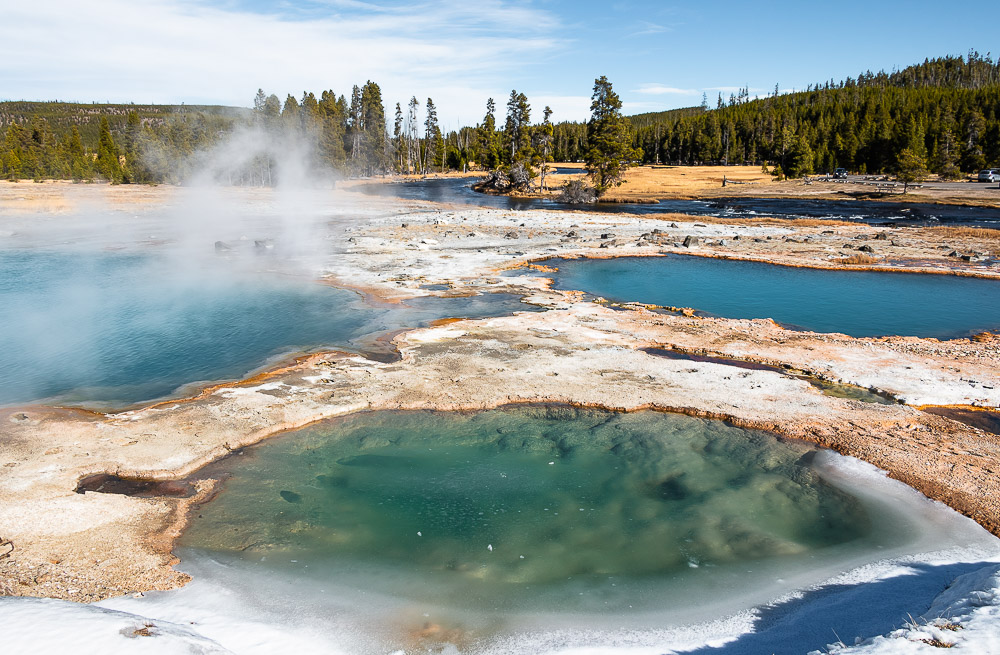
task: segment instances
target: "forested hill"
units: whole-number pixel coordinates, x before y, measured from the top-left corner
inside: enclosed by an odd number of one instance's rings
[[[124,132],[130,111],[136,113],[141,123],[148,126],[159,127],[165,126],[171,119],[187,117],[192,121],[208,123],[219,129],[228,129],[236,118],[248,116],[249,112],[247,108],[206,105],[157,105],[78,103],[57,102],[0,101],[0,130],[6,132],[11,125],[30,127],[33,122],[44,122],[47,128],[57,139],[64,139],[76,127],[84,143],[96,143],[99,136],[100,118],[106,117],[113,132]]]
[[[703,114],[707,109],[701,106],[697,106],[657,112],[651,112],[633,115],[627,117],[628,120],[635,129],[639,129],[678,120],[682,118],[697,116]]]
[[[1000,63],[973,52],[967,58],[947,56],[890,73],[863,73],[855,79],[811,85],[806,91],[783,94],[777,92],[764,98],[750,100],[748,94],[717,100],[716,109],[637,126],[634,144],[642,148],[645,162],[672,162],[682,164],[771,162],[791,177],[843,167],[860,172],[893,171],[901,152],[907,148],[923,159],[930,170],[949,178],[1000,164]]]
[[[236,123],[249,117],[250,109],[223,106],[155,105],[6,101],[0,104],[0,178],[17,179],[71,178],[78,180],[100,178],[116,181],[162,182],[167,177],[161,172],[152,173],[154,150],[150,149],[146,162],[139,162],[139,153],[155,141],[155,159],[173,163],[159,166],[161,170],[178,167],[187,156],[217,139],[219,135],[231,131]],[[120,164],[123,156],[130,159],[129,176]]]
[[[346,94],[302,92],[301,100],[288,94],[284,102],[259,90],[251,109],[229,107],[84,104],[53,102],[0,102],[0,179],[46,178],[103,179],[118,182],[178,182],[205,167],[198,157],[240,126],[262,131],[270,137],[255,139],[263,150],[216,177],[233,184],[272,184],[275,179],[272,165],[278,153],[276,136],[313,145],[311,165],[347,175],[371,175],[394,171],[420,173],[449,168],[461,170],[474,166],[491,170],[517,160],[529,180],[544,161],[584,161],[589,151],[586,122],[550,123],[551,110],[537,111],[532,124],[529,98],[513,90],[504,116],[491,98],[482,123],[446,134],[441,130],[433,100],[412,97],[406,106],[396,105],[390,125],[378,84],[370,81]],[[627,154],[649,163],[762,165],[790,178],[843,167],[856,172],[896,172],[901,159],[949,178],[1000,164],[1000,63],[972,51],[967,57],[942,57],[888,73],[865,72],[854,78],[811,85],[803,92],[781,93],[778,87],[766,97],[751,98],[749,89],[701,106],[629,116],[624,138],[633,140]]]

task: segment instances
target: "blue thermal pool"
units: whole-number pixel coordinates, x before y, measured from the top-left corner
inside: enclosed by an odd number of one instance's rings
[[[560,269],[553,275],[556,288],[580,290],[618,302],[637,302],[676,307],[689,307],[712,315],[734,318],[770,318],[783,325],[819,332],[837,332],[859,337],[897,335],[942,338],[954,338],[1000,328],[1000,281],[947,275],[822,270],[670,254],[664,257],[618,258],[598,260],[552,260],[540,263]]]
[[[499,295],[470,298],[424,298],[392,310],[368,306],[356,293],[319,284],[309,278],[233,271],[221,266],[188,271],[169,259],[139,254],[20,250],[0,252],[0,400],[0,405],[38,401],[101,406],[121,406],[175,394],[183,385],[241,377],[277,358],[322,347],[358,347],[360,338],[449,316],[474,317],[527,309],[515,296]]]

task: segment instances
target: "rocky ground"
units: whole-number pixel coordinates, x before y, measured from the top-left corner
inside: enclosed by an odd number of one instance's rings
[[[994,238],[985,233],[879,228],[856,224],[756,220],[736,223],[667,216],[658,217],[537,211],[523,212],[391,205],[338,225],[338,251],[322,267],[327,282],[363,290],[379,301],[402,302],[417,295],[516,292],[543,311],[483,320],[449,322],[395,336],[401,359],[384,363],[345,353],[320,354],[245,381],[208,388],[195,398],[109,415],[39,406],[8,409],[0,413],[0,537],[10,545],[0,547],[0,593],[91,600],[183,584],[185,576],[172,570],[171,547],[189,507],[211,493],[212,481],[198,481],[196,496],[150,498],[75,491],[81,478],[98,473],[167,480],[191,474],[205,463],[277,433],[348,412],[402,408],[479,409],[514,403],[567,403],[625,410],[652,408],[718,418],[814,442],[869,461],[931,497],[944,501],[1000,535],[1000,437],[917,409],[923,405],[1000,406],[1000,342],[991,336],[950,341],[897,337],[869,339],[785,330],[768,320],[732,320],[665,313],[637,305],[611,307],[579,293],[551,290],[546,274],[530,262],[554,256],[627,256],[676,252],[814,267],[860,267],[842,262],[863,253],[861,267],[1000,277]],[[719,363],[667,359],[641,350],[650,346],[791,367],[824,379],[881,390],[906,404],[875,404],[825,394],[805,380],[772,370],[748,370]]]

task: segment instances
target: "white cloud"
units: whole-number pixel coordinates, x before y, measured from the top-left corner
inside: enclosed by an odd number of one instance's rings
[[[551,120],[556,123],[564,121],[585,121],[589,119],[591,100],[590,96],[569,96],[541,95],[528,98],[532,107],[532,122],[542,122],[542,112],[545,106],[549,106],[553,111]]]
[[[638,30],[632,34],[636,36],[659,34],[665,33],[673,31],[673,27],[647,21],[640,21]]]
[[[667,86],[656,83],[647,83],[639,86],[639,88],[634,90],[635,93],[650,95],[699,95],[702,91],[691,89],[686,89]]]
[[[502,85],[499,80],[531,65],[533,57],[557,49],[562,42],[554,36],[559,24],[552,14],[503,0],[462,3],[435,0],[403,7],[384,7],[353,0],[328,0],[309,12],[282,13],[280,7],[267,14],[191,0],[89,0],[47,0],[44,4],[1,0],[0,40],[9,56],[0,59],[1,92],[11,99],[58,99],[82,101],[197,102],[249,105],[258,86],[281,96],[328,89],[349,95],[351,86],[370,80],[380,83],[389,115],[396,101],[405,102],[411,95],[435,97],[444,121],[453,116],[479,116],[487,98],[475,89],[456,89],[459,80],[475,80],[484,88]]]

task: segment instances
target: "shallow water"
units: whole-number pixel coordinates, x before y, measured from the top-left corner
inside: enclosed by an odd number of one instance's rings
[[[1000,227],[1000,209],[919,203],[863,201],[837,201],[789,198],[719,198],[708,201],[694,200],[663,200],[657,203],[617,203],[569,204],[547,199],[530,199],[482,194],[472,190],[471,185],[479,178],[447,178],[422,180],[404,183],[359,185],[350,190],[370,195],[519,210],[539,209],[641,214],[682,213],[691,215],[742,218],[769,216],[781,218],[814,218],[863,222],[881,225],[967,225],[983,227]]]
[[[231,475],[218,498],[200,508],[181,541],[180,557],[216,583],[257,580],[270,588],[299,589],[298,605],[304,613],[331,613],[360,633],[398,647],[402,632],[425,623],[456,630],[465,639],[487,639],[535,626],[597,629],[662,627],[666,622],[720,616],[712,612],[732,611],[861,563],[898,553],[922,539],[919,512],[879,500],[841,480],[830,482],[812,447],[712,421],[648,412],[624,414],[556,407],[530,407],[477,413],[383,412],[360,415],[278,438],[202,470],[203,476]]]
[[[276,358],[323,347],[363,349],[372,341],[365,336],[402,327],[414,327],[444,316],[474,317],[530,308],[509,295],[451,299],[426,298],[392,309],[370,307],[354,292],[318,284],[305,277],[229,270],[223,265],[189,272],[172,260],[150,255],[61,251],[0,251],[0,373],[0,405],[42,400],[92,406],[121,406],[171,395],[184,384],[238,378]]]
[[[1000,327],[1000,281],[944,275],[821,270],[678,255],[662,257],[623,258],[599,260],[552,260],[540,263],[560,269],[554,276],[556,288],[580,290],[620,302],[638,302],[678,307],[691,307],[709,314],[733,318],[770,318],[784,325],[820,332],[839,332],[858,337],[896,335],[942,338],[960,337]]]

